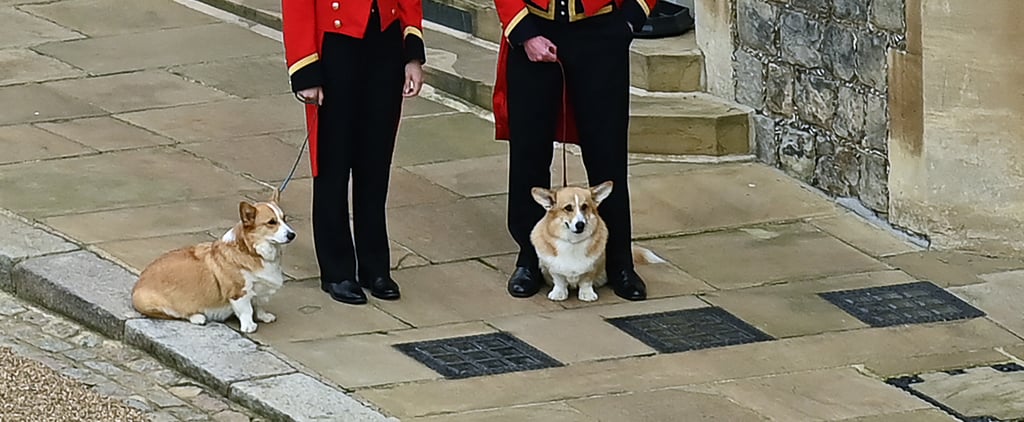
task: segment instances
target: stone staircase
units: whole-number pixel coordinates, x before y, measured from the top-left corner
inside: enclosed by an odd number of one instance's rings
[[[631,48],[631,81],[632,85],[630,151],[634,153],[719,156],[748,154],[750,149],[749,112],[742,107],[703,92],[703,58],[692,31],[681,36],[654,40],[636,39]],[[496,68],[497,44],[502,33],[492,0],[424,0],[424,17],[432,24],[424,31],[428,49],[427,78],[431,85],[483,108],[490,109]]]
[[[636,39],[631,48],[631,79],[632,89],[630,139],[630,152],[652,154],[719,156],[751,154],[750,112],[747,108],[704,92],[703,76],[704,59],[692,31],[681,36],[654,40]],[[428,84],[477,106],[490,110],[496,69],[498,42],[501,35],[501,29],[492,0],[423,0],[428,63],[425,69]],[[201,0],[206,3],[280,30],[279,2],[275,0]]]

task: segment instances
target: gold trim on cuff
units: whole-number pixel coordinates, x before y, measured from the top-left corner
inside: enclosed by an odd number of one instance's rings
[[[423,33],[422,32],[419,28],[412,26],[407,26],[404,31],[403,36],[403,38],[406,37],[411,34],[415,35],[422,39],[424,39]]]
[[[645,0],[637,0],[641,7],[644,11],[645,15],[649,16],[651,12],[649,5],[647,4]]]
[[[507,39],[514,29],[529,13],[528,9],[525,7],[514,16],[505,29],[504,34]]]
[[[311,63],[318,61],[319,58],[318,53],[314,53],[301,59],[296,62],[288,68],[289,77],[290,76],[304,67]]]

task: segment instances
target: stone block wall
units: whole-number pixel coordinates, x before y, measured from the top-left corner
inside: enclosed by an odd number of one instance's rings
[[[732,0],[735,12],[733,65],[736,100],[755,109],[755,139],[757,155],[762,160],[834,196],[859,198],[864,205],[880,213],[888,212],[888,134],[890,123],[888,110],[887,59],[890,49],[906,50],[906,22],[904,0]]]

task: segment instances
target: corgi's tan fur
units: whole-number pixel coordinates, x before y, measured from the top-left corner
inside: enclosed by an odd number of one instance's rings
[[[531,192],[536,202],[546,209],[546,214],[533,228],[530,239],[538,255],[541,271],[546,281],[553,286],[547,298],[554,301],[567,300],[570,288],[578,289],[578,300],[590,302],[597,300],[598,296],[595,290],[607,282],[605,267],[608,232],[605,223],[598,213],[598,206],[612,191],[612,181],[607,181],[591,188],[568,187],[552,190],[536,187]],[[634,263],[660,263],[665,262],[652,252],[644,248],[632,246]]]
[[[270,297],[283,286],[284,278],[281,266],[282,246],[293,241],[295,233],[285,221],[285,216],[278,204],[279,192],[275,189],[273,196],[268,202],[252,203],[243,200],[239,205],[239,222],[219,239],[167,252],[148,265],[141,274],[132,291],[132,304],[137,311],[152,318],[185,320],[201,325],[209,321],[222,322],[234,314],[239,320],[241,331],[248,333],[256,331],[257,326],[253,319],[266,323],[273,322],[277,317],[263,309]]]

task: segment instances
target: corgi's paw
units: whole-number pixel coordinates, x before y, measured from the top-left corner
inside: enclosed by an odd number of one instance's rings
[[[263,311],[258,311],[256,317],[257,320],[264,323],[269,323],[273,322],[277,319],[276,315],[269,312]]]
[[[556,287],[551,290],[552,291],[548,294],[548,298],[553,301],[565,301],[568,297],[568,290],[564,288]]]
[[[201,325],[205,325],[207,321],[206,315],[202,314],[192,314],[188,319],[192,324]]]
[[[253,333],[257,331],[257,326],[258,325],[253,322],[250,322],[246,323],[242,323],[240,326],[240,330],[244,333]]]
[[[578,293],[578,299],[585,302],[592,302],[597,300],[599,295],[594,291],[592,287],[581,287]]]

